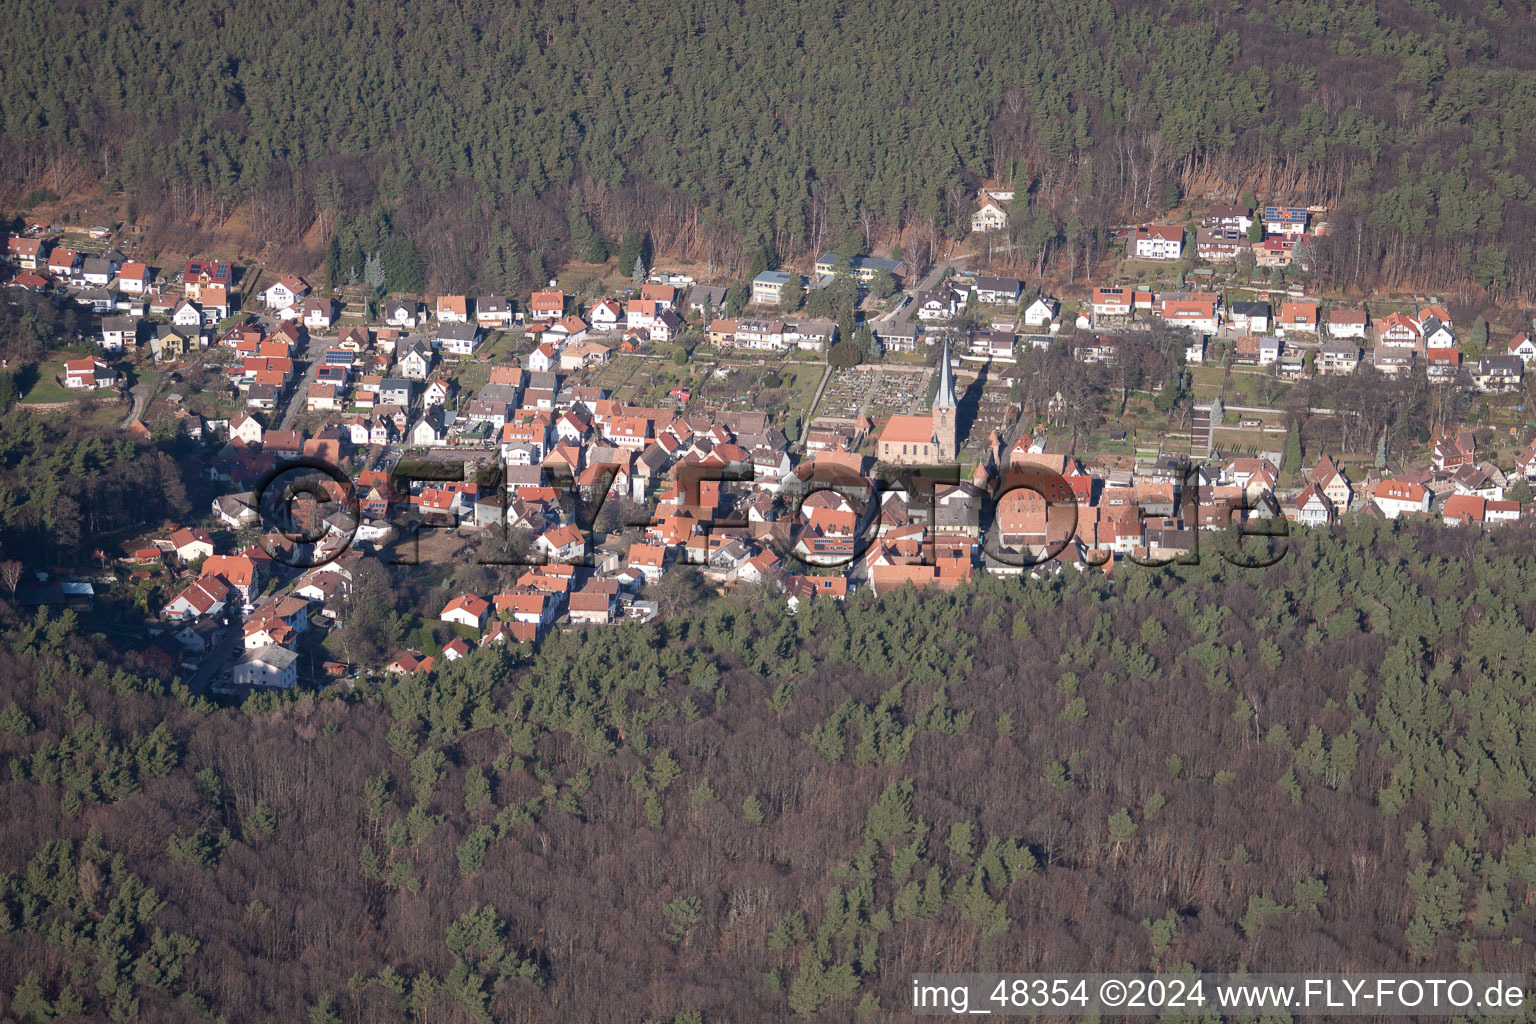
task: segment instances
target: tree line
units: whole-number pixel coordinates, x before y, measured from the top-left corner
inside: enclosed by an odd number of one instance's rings
[[[491,646],[425,675],[375,678],[221,707],[126,669],[98,619],[16,611],[0,593],[0,805],[17,827],[0,833],[0,950],[10,965],[0,1007],[19,1020],[527,1021],[904,1020],[908,974],[917,971],[1523,970],[1536,929],[1529,665],[1536,611],[1527,527],[1488,532],[1365,520],[1292,538],[1293,555],[1262,571],[1223,563],[978,581],[954,591],[808,601],[794,614],[764,595],[678,594],[678,613],[658,622],[551,635],[538,649]]]
[[[1111,227],[1214,193],[1327,204],[1339,223],[1317,259],[1329,281],[1351,288],[1429,283],[1529,296],[1533,79],[1520,58],[1533,42],[1533,13],[1506,0],[1399,6],[1290,0],[1262,8],[1103,0],[947,6],[895,2],[873,15],[817,0],[780,4],[687,0],[633,23],[588,0],[504,4],[483,0],[386,12],[335,0],[228,6],[205,0],[170,9],[122,2],[34,7],[10,0],[0,50],[0,166],[12,201],[96,185],[124,194],[163,244],[202,245],[239,210],[250,236],[347,279],[377,257],[379,273],[405,290],[421,278],[450,289],[526,286],[566,259],[611,259],[625,237],[735,272],[760,253],[857,252],[899,239],[921,264],[966,230],[977,184],[989,177],[1017,183],[1012,232],[1028,265],[1077,267],[1104,254]]]

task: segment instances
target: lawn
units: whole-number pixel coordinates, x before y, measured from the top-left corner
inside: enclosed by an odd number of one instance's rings
[[[796,424],[804,423],[811,413],[810,404],[815,395],[826,367],[820,364],[802,364],[788,363],[779,372],[789,392],[787,407],[787,419]]]
[[[64,371],[63,364],[69,356],[61,355],[37,366],[37,379],[18,401],[28,404],[49,404],[76,400],[79,396],[62,386],[54,378],[63,376]]]

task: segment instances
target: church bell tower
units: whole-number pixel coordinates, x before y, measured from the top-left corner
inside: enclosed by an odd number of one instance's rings
[[[940,359],[938,388],[932,407],[933,440],[938,450],[940,462],[954,462],[958,459],[957,416],[957,404],[949,344],[946,339]]]

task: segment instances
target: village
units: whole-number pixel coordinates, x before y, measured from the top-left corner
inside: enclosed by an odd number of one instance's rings
[[[203,520],[171,524],[124,547],[115,581],[145,612],[145,662],[216,694],[317,684],[357,672],[422,672],[490,643],[534,644],[553,630],[596,628],[665,614],[667,578],[688,571],[710,590],[752,587],[799,602],[911,586],[955,587],[982,573],[1036,576],[1190,557],[1205,534],[1263,519],[1314,528],[1351,516],[1435,517],[1452,526],[1496,526],[1530,516],[1536,445],[1527,435],[1503,466],[1465,424],[1445,424],[1419,459],[1348,460],[1325,451],[1290,469],[1279,403],[1258,397],[1305,378],[1353,375],[1367,363],[1388,380],[1415,375],[1518,413],[1536,344],[1528,334],[1477,338],[1439,302],[1338,303],[1308,296],[1283,275],[1329,227],[1309,208],[1212,204],[1192,223],[1127,227],[1123,271],[1138,278],[1056,297],[1015,278],[970,271],[964,254],[912,275],[903,259],[822,254],[810,270],[768,269],[735,286],[699,282],[691,272],[639,268],[618,287],[565,289],[558,278],[526,295],[358,296],[316,288],[301,275],[203,258],[160,268],[115,249],[106,227],[78,239],[41,222],[7,238],[7,291],[89,309],[98,328],[89,353],[61,359],[45,385],[132,405],[122,429],[147,441],[155,415],[198,444],[197,469],[214,495]],[[1141,333],[1177,327],[1193,413],[1181,433],[1152,421],[1083,437],[1025,418],[1016,396],[1025,354],[1067,347],[1082,370],[1113,365]],[[413,610],[411,641],[381,664],[354,664],[329,639],[346,617],[363,558],[436,567],[448,598]],[[981,193],[972,222],[975,255],[1007,226],[1007,190]],[[854,297],[854,320],[839,322],[813,294],[834,288]],[[494,589],[455,588],[465,563],[495,566]],[[1216,287],[1216,270],[1242,262],[1245,288]],[[1011,486],[1037,470],[1062,486]]]

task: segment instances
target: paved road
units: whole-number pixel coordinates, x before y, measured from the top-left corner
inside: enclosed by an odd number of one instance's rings
[[[191,692],[201,696],[207,696],[214,680],[230,667],[243,648],[242,630],[236,626],[230,626],[221,631],[213,649],[206,652],[198,668],[185,682]]]
[[[295,386],[277,429],[290,431],[294,418],[306,407],[309,385],[315,382],[320,362],[309,349],[318,347],[313,344],[317,339],[310,337],[303,352],[311,357],[307,368]]]
[[[141,418],[148,400],[152,386],[150,381],[140,381],[129,390],[133,400],[131,411],[121,425],[125,429],[131,426],[133,422]]]
[[[800,435],[797,442],[802,448],[806,442],[811,428],[810,426],[832,373],[832,368],[829,363],[825,368],[817,390],[807,410]]]
[[[919,293],[930,290],[936,285],[946,271],[974,258],[971,253],[947,259],[935,264],[928,274],[913,288],[909,290],[909,294],[914,297]],[[908,322],[915,313],[915,302],[906,302],[887,322],[900,324]]]

